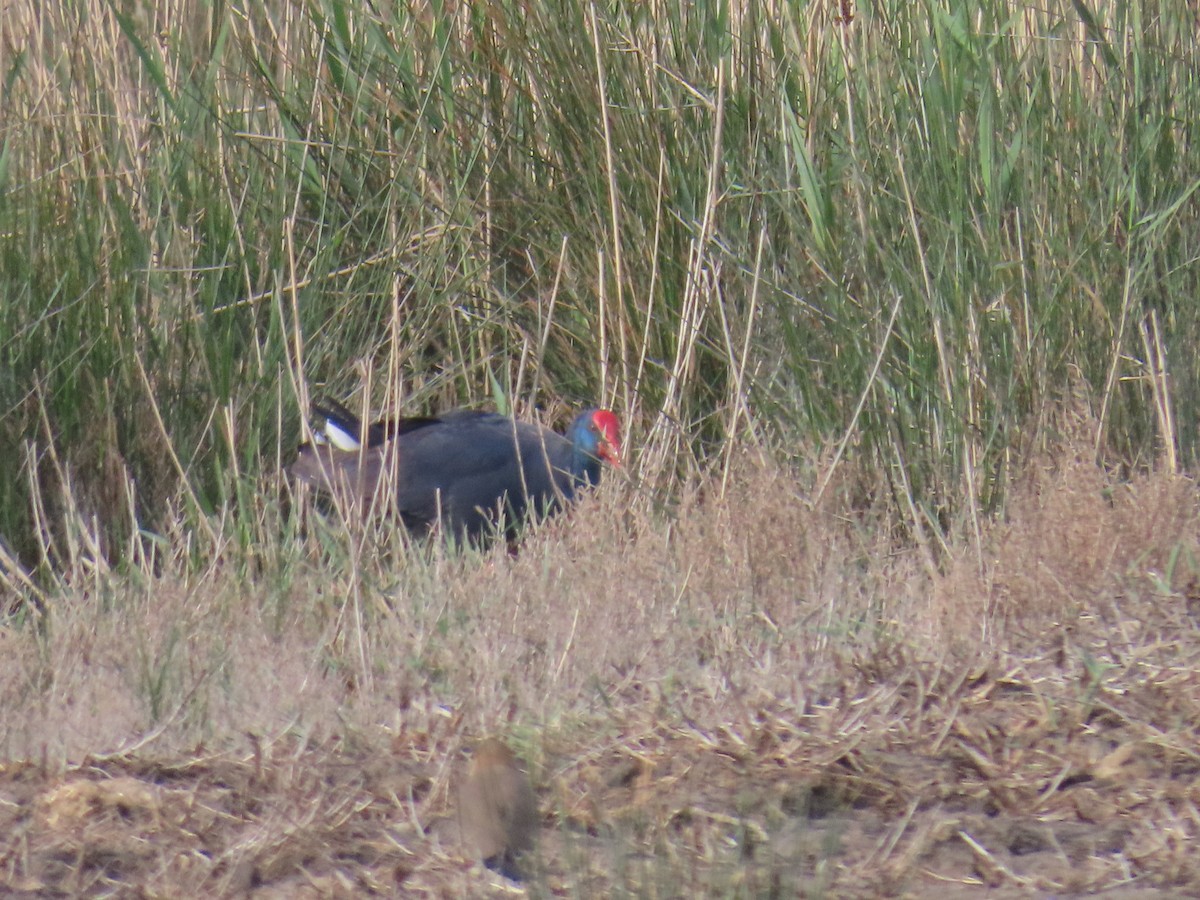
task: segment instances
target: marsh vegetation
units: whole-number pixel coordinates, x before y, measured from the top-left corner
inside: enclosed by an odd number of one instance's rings
[[[1196,885],[1200,585],[1195,467],[1200,389],[1198,66],[1194,10],[1183,0],[1160,3],[604,4],[15,2],[0,17],[0,398],[0,593],[1,783],[5,889],[50,895],[475,895],[503,888],[461,852],[452,807],[464,744],[499,733],[529,762],[542,811],[532,892],[535,896],[836,896],[1083,893],[1109,887],[1171,897]],[[370,413],[424,414],[456,406],[498,408],[562,428],[584,403],[614,407],[625,422],[625,467],[567,515],[528,532],[517,555],[413,541],[386,518],[366,521],[312,506],[285,477],[314,395]]]

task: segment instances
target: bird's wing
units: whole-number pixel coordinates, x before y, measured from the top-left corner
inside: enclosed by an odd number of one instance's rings
[[[570,445],[564,438],[536,425],[524,424],[494,413],[462,411],[442,415],[436,423],[401,436],[399,441],[400,465],[398,499],[401,512],[410,519],[432,525],[440,515],[457,527],[477,533],[487,525],[487,515],[504,502],[514,517],[524,514],[526,496],[537,499],[540,507],[554,492],[553,471],[570,460]]]

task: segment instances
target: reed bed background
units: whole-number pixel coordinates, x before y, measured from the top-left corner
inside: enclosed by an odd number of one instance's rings
[[[263,475],[278,471],[299,433],[305,397],[313,388],[378,409],[424,412],[463,402],[543,409],[554,422],[580,402],[610,402],[628,421],[640,474],[660,492],[681,472],[727,464],[729,448],[751,434],[790,454],[828,443],[882,472],[915,533],[937,532],[999,509],[1015,462],[1046,440],[1050,409],[1079,399],[1095,412],[1097,457],[1142,466],[1191,460],[1195,453],[1197,303],[1195,255],[1198,105],[1193,13],[1187,4],[883,4],[611,5],[279,3],[275,4],[14,3],[4,9],[2,130],[0,452],[19,474],[0,483],[0,529],[11,554],[45,578],[76,564],[77,529],[109,560],[127,558],[172,516],[252,515]]]
[[[990,736],[999,723],[955,718],[988,689],[1094,711],[1095,690],[1144,684],[1129,647],[1148,660],[1193,612],[1195,509],[1191,481],[1200,408],[1198,218],[1200,95],[1195,10],[1186,2],[659,3],[77,2],[8,1],[0,12],[0,460],[0,584],[7,611],[9,755],[43,759],[46,783],[100,749],[150,779],[145,747],[177,755],[197,741],[233,746],[253,731],[254,778],[264,777],[263,733],[282,735],[298,760],[320,743],[320,766],[376,745],[383,709],[422,710],[415,726],[389,725],[398,757],[430,760],[483,730],[512,733],[554,786],[559,826],[606,834],[550,773],[621,746],[646,781],[675,737],[703,755],[745,733],[721,687],[763,676],[764,722],[879,698],[868,744],[891,755],[896,721],[922,717],[924,689],[949,679],[943,716],[902,748],[946,761],[952,733],[1006,811],[1051,792]],[[318,393],[375,413],[427,413],[462,404],[513,410],[561,426],[581,404],[611,404],[626,422],[628,464],[604,499],[551,528],[516,562],[495,551],[457,555],[310,513],[282,475]],[[908,794],[821,731],[748,769],[752,786],[803,756],[804,784],[901,826],[850,870],[797,869],[688,866],[729,844],[669,804],[619,832],[630,878],[592,883],[593,868],[566,866],[585,896],[669,890],[684,870],[723,896],[872,889],[880,861],[911,879],[948,825],[916,824],[942,788]],[[1193,835],[1195,798],[1165,789],[1197,759],[1190,720],[1164,698],[1182,684],[1156,668],[1164,706],[1114,714],[1110,751],[1158,736],[1143,793],[1104,808],[1103,828],[1142,808],[1136,835]],[[1093,869],[1020,875],[961,822],[979,883],[1063,890],[1137,880],[1177,886],[1194,877],[1179,843],[1087,846]],[[197,886],[234,893],[309,864],[270,845],[216,859]],[[445,812],[449,763],[424,772],[404,814]],[[1069,736],[1095,722],[1047,715],[1048,761],[1080,758]],[[615,593],[642,631],[614,634],[594,599],[621,582],[623,568],[636,574]],[[670,864],[645,881],[638,859],[651,841],[666,842]],[[778,834],[733,809],[705,827]],[[603,750],[586,747],[597,702],[611,713]],[[597,648],[628,639],[642,653],[615,660]],[[477,703],[472,678],[508,671]],[[27,878],[58,886],[57,862]],[[482,660],[468,675],[451,671],[466,652]],[[663,703],[664,683],[699,701]],[[1124,650],[1105,643],[1107,628],[1124,629]]]

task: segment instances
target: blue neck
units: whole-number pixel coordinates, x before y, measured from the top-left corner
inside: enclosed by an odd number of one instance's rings
[[[569,434],[572,446],[571,472],[577,482],[587,484],[598,484],[601,478],[602,464],[597,454],[599,448],[596,436],[588,427],[594,410],[587,410],[579,415],[572,424]]]
[[[577,482],[596,485],[600,482],[602,466],[601,461],[585,449],[579,441],[574,443],[571,470]]]

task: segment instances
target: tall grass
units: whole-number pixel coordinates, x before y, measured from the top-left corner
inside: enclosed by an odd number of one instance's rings
[[[251,546],[263,540],[252,499],[286,458],[311,390],[409,412],[497,400],[557,420],[580,402],[611,402],[629,420],[647,490],[667,491],[678,470],[727,464],[729,442],[767,434],[786,447],[827,441],[882,472],[915,533],[934,535],[998,508],[1012,464],[1045,438],[1061,401],[1089,403],[1099,422],[1096,453],[1137,465],[1194,458],[1199,397],[1196,235],[1200,106],[1193,16],[1187,4],[1055,3],[1036,11],[1013,3],[755,4],[275,3],[17,3],[0,20],[0,451],[11,476],[0,480],[0,573],[22,591],[21,566],[42,578],[151,555],[182,512],[190,552],[207,559],[228,538]]]

